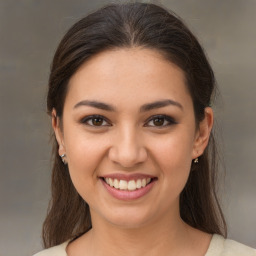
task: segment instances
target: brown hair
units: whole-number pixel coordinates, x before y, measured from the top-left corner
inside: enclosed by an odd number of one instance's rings
[[[109,49],[129,47],[143,47],[156,50],[161,53],[164,57],[181,68],[184,72],[188,88],[193,101],[195,117],[197,124],[204,118],[204,109],[210,105],[216,85],[214,75],[202,48],[195,37],[178,17],[173,13],[155,4],[143,3],[128,3],[124,4],[113,4],[106,6],[82,19],[72,26],[61,41],[53,59],[49,81],[47,104],[49,115],[54,107],[59,118],[61,118],[68,84],[70,78],[84,62],[98,53]],[[58,145],[54,138],[53,155],[54,159],[52,173],[52,197],[49,207],[48,213],[43,226],[43,241],[46,248],[59,244],[69,239],[77,237],[91,229],[89,206],[79,195],[73,185],[69,176],[68,167],[63,164],[58,154]],[[216,158],[213,134],[211,134],[208,146],[196,166],[192,165],[196,170],[191,172],[186,185],[180,196],[180,214],[183,220],[192,226],[205,232],[226,235],[226,224],[216,196]]]

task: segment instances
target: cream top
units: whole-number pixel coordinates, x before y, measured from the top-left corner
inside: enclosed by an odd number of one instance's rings
[[[210,243],[209,247],[205,256],[256,256],[256,250],[252,248],[232,240],[223,238],[222,236],[215,234],[214,234]],[[70,241],[67,241],[61,244],[42,251],[34,255],[35,256],[68,256],[66,252],[66,248],[69,242]]]

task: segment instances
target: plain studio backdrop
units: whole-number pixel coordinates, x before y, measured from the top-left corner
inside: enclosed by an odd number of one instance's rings
[[[50,196],[50,158],[51,146],[49,142],[50,128],[50,120],[46,113],[46,91],[50,65],[55,50],[60,40],[69,27],[80,18],[92,11],[112,1],[61,0],[57,1],[47,0],[0,0],[0,111],[1,115],[0,128],[0,166],[1,170],[0,189],[0,256],[25,256],[30,255],[42,249],[41,240],[41,229]],[[256,248],[256,174],[255,170],[256,148],[256,81],[255,77],[256,67],[256,0],[226,0],[222,1],[210,0],[167,0],[154,2],[160,3],[171,9],[184,19],[190,28],[198,37],[206,51],[215,72],[222,96],[215,108],[215,115],[218,120],[219,131],[223,140],[220,144],[222,154],[226,163],[226,174],[225,183],[221,190],[222,204],[229,228],[229,237]]]

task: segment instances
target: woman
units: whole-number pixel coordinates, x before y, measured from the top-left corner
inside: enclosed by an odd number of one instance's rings
[[[58,48],[53,60],[49,82],[47,105],[55,135],[54,146],[54,161],[52,179],[52,198],[48,214],[43,227],[43,236],[45,248],[38,256],[49,255],[87,256],[94,255],[212,255],[256,255],[255,250],[246,246],[226,239],[226,224],[215,193],[216,167],[214,140],[212,132],[213,122],[213,112],[210,106],[215,89],[214,74],[198,41],[177,16],[154,4],[133,3],[129,4],[115,4],[105,7],[77,22],[65,35]]]

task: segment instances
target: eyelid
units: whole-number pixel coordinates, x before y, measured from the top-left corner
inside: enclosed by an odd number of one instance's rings
[[[163,128],[174,124],[177,124],[177,121],[173,118],[170,116],[162,114],[158,114],[158,115],[151,116],[146,122],[147,123],[157,118],[163,118],[170,123],[168,123],[168,124],[160,126],[153,126],[149,125],[149,127]]]
[[[174,118],[173,118],[170,116],[162,114],[156,114],[158,115],[154,115],[147,119],[146,124],[144,126],[160,128],[166,127],[177,123]],[[93,127],[97,128],[109,126],[112,126],[107,118],[101,115],[89,115],[91,116],[87,116],[83,118],[82,118],[80,122],[83,124]],[[163,126],[146,125],[148,123],[157,118],[164,118],[167,122],[168,120],[168,124],[162,125]],[[99,118],[108,123],[108,125],[101,125],[99,126],[95,125],[91,125],[87,123],[90,119],[91,120],[95,118]]]
[[[110,121],[108,119],[101,115],[89,115],[91,116],[87,116],[83,118],[82,118],[80,122],[83,124],[85,124],[85,125],[98,128],[107,126],[111,126],[111,124],[105,125],[95,126],[97,125],[91,125],[87,123],[88,121],[93,119],[95,118],[99,118],[108,123],[110,123]]]

